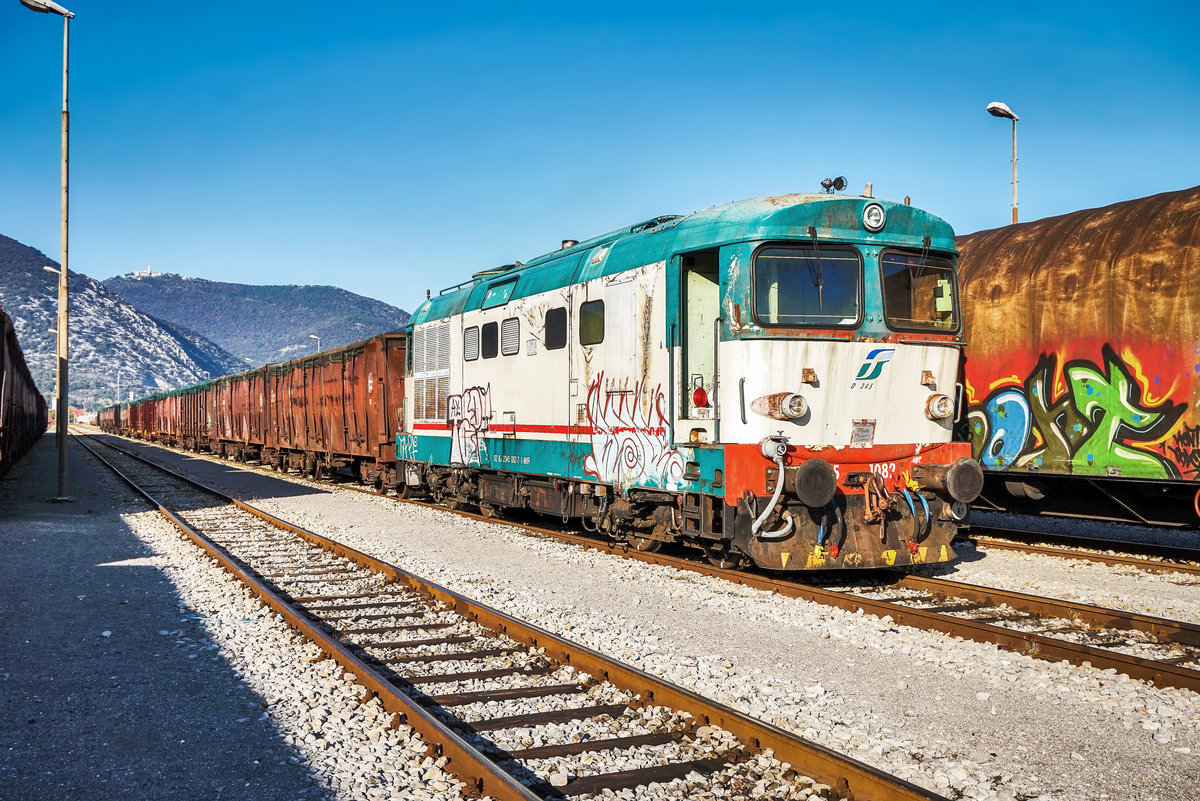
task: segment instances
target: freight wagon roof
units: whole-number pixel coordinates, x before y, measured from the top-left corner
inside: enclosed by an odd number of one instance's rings
[[[958,237],[962,282],[1007,274],[1027,277],[1044,270],[1079,272],[1079,277],[1087,278],[1107,269],[1117,260],[1133,258],[1152,260],[1165,259],[1183,271],[1200,267],[1200,186],[1028,222],[981,231]]]
[[[413,313],[410,325],[446,318],[467,309],[486,307],[664,260],[673,254],[740,242],[809,237],[808,228],[815,228],[818,238],[865,243],[879,242],[920,247],[928,235],[932,251],[955,252],[953,231],[947,222],[916,207],[857,196],[822,194],[791,194],[734,202],[684,216],[659,217],[586,240],[568,248],[541,255],[525,264],[477,273],[474,279],[429,299]],[[861,225],[862,209],[871,202],[882,204],[888,216],[882,233],[872,235]]]

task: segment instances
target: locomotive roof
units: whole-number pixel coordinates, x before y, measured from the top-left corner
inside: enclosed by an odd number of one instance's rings
[[[810,238],[809,227],[815,228],[819,240],[922,247],[927,236],[931,251],[956,253],[953,231],[948,223],[929,212],[907,205],[858,196],[823,194],[789,194],[733,202],[683,216],[661,216],[613,231],[505,268],[481,271],[471,279],[427,300],[412,315],[410,325],[437,320],[471,309],[539,293],[664,260],[675,254],[739,242]],[[878,234],[870,234],[861,224],[863,206],[877,202],[887,210],[886,228]],[[501,295],[493,303],[488,294],[506,286]]]

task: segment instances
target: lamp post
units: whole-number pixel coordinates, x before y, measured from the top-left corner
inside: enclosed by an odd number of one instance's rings
[[[1012,184],[1013,192],[1012,221],[1014,225],[1018,222],[1017,201],[1017,148],[1016,125],[1019,118],[1004,102],[993,102],[988,104],[987,109],[988,113],[996,117],[1005,118],[1012,120],[1012,169],[1013,173]]]
[[[309,335],[309,337],[316,340],[316,352],[320,352],[321,348],[321,340],[319,336],[315,335]]]
[[[57,14],[63,17],[63,82],[61,163],[61,259],[58,271],[57,377],[56,400],[56,432],[58,451],[58,495],[51,500],[58,502],[68,502],[74,500],[67,495],[67,459],[68,315],[68,189],[69,137],[68,88],[69,21],[75,14],[52,0],[19,0],[23,5],[36,12]]]

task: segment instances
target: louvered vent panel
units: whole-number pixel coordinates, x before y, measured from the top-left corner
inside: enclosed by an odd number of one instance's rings
[[[479,355],[479,328],[474,326],[464,331],[464,360],[469,361],[473,361],[477,359]]]
[[[520,327],[519,318],[514,317],[503,320],[501,324],[501,353],[506,356],[518,354],[520,347]]]
[[[436,400],[437,418],[443,420],[447,420],[448,414],[449,376],[436,379]]]

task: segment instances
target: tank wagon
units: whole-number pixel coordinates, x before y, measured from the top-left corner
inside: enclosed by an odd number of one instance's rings
[[[959,237],[967,358],[964,365],[969,406],[966,429],[975,455],[988,473],[981,505],[1094,514],[1104,508],[1111,517],[1197,526],[1200,510],[1200,186]]]
[[[809,193],[742,201],[686,216],[659,217],[516,264],[484,272],[425,301],[412,317],[403,422],[395,444],[405,491],[425,492],[444,504],[477,504],[487,515],[518,507],[581,522],[585,528],[648,551],[672,541],[702,550],[714,564],[753,564],[773,570],[877,568],[952,560],[950,543],[983,483],[969,443],[951,441],[961,345],[954,234],[947,222],[914,207],[857,196]]]
[[[46,431],[48,419],[47,405],[33,380],[18,341],[14,325],[6,313],[0,310],[0,475],[4,475],[12,465]]]
[[[298,470],[315,477],[342,467],[379,489],[396,487],[395,445],[403,388],[405,334],[391,331],[364,341],[284,363],[274,364],[102,409],[98,422],[104,430],[196,451],[205,451],[238,461],[257,460],[278,469]]]

